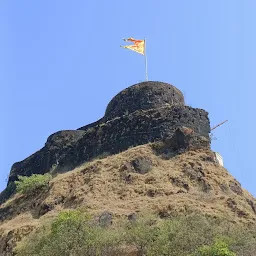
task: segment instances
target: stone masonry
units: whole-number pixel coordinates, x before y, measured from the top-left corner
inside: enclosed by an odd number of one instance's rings
[[[185,105],[183,93],[173,86],[167,83],[150,81],[134,85],[125,89],[115,96],[110,102],[107,107],[104,117],[94,123],[87,125],[76,130],[72,130],[60,131],[50,136],[42,149],[20,162],[15,163],[12,167],[9,178],[8,185],[12,185],[13,181],[17,180],[17,175],[22,175],[29,176],[33,174],[43,174],[53,170],[56,172],[65,172],[71,170],[83,163],[101,155],[106,155],[118,153],[132,147],[157,141],[162,141],[172,137],[177,129],[184,127],[191,129],[198,136],[203,137],[209,141],[210,125],[207,112],[201,109],[196,109]]]

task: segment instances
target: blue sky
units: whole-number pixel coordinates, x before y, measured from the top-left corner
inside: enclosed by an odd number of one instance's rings
[[[254,127],[256,123],[255,119],[256,45],[255,27],[256,23],[256,0],[160,0],[132,0],[84,1],[46,0],[42,1],[26,0],[21,1],[1,0],[0,5],[0,112],[2,121],[0,127],[0,192],[6,185],[5,181],[13,163],[22,160],[42,147],[49,135],[59,130],[75,129],[98,119],[103,116],[107,104],[116,93],[129,86],[145,80],[143,56],[119,47],[124,37],[147,38],[148,65],[149,79],[171,83],[183,91],[187,104],[208,110],[212,126],[228,118],[228,123],[215,130],[214,135],[217,139],[212,144],[213,150],[220,152],[224,159],[225,166],[234,177],[250,192],[256,196],[255,147]]]

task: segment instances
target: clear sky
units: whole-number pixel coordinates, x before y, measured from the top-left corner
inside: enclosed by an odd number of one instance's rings
[[[1,118],[0,133],[0,192],[6,185],[5,181],[13,163],[22,160],[41,148],[49,135],[59,130],[75,129],[94,121],[103,116],[107,104],[115,94],[127,87],[145,79],[143,56],[119,47],[125,37],[146,38],[147,42],[149,79],[171,83],[183,91],[187,104],[208,110],[212,126],[228,118],[229,122],[215,130],[214,135],[217,139],[213,141],[212,148],[223,156],[225,166],[234,177],[250,192],[256,196],[255,131],[255,94],[256,74],[255,70],[256,54],[256,0],[129,0],[125,1],[115,0],[78,0],[74,1],[58,0],[24,0],[20,1],[0,0],[0,114]]]

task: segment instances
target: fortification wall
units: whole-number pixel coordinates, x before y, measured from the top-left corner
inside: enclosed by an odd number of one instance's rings
[[[29,176],[33,174],[42,174],[51,171],[61,172],[68,171],[76,167],[82,163],[90,160],[103,154],[114,154],[122,151],[134,146],[145,144],[151,142],[164,140],[172,137],[176,130],[184,126],[193,130],[194,133],[205,138],[209,142],[210,124],[207,112],[201,109],[196,109],[184,105],[184,98],[181,92],[172,85],[160,82],[144,82],[130,87],[117,94],[110,102],[106,110],[105,116],[97,121],[73,131],[60,131],[50,136],[42,149],[24,160],[13,165],[10,174],[8,184],[11,185],[13,181],[17,180],[18,175]],[[8,190],[8,195],[12,192]]]
[[[184,106],[184,98],[182,92],[175,87],[169,84],[161,82],[157,82],[149,81],[150,82],[145,82],[134,85],[125,89],[115,96],[110,102],[107,107],[104,118],[105,121],[108,120],[125,115],[130,114],[137,110],[146,110],[164,107],[165,106],[179,105]]]
[[[59,172],[68,171],[82,163],[103,154],[114,154],[125,150],[131,147],[144,144],[151,142],[163,140],[172,136],[176,129],[184,126],[192,129],[197,134],[209,138],[210,129],[208,115],[206,111],[185,106],[171,106],[145,111],[136,111],[129,115],[124,115],[111,120],[89,128],[85,131],[61,131],[49,137],[43,149],[21,162],[14,164],[10,176],[10,181],[16,180],[18,175],[30,175],[33,173],[44,173],[48,172],[53,168]]]
[[[164,107],[158,110],[140,111],[136,111],[132,114],[113,119],[110,121],[99,125],[86,131],[85,135],[77,143],[74,148],[71,148],[69,153],[60,161],[59,170],[63,169],[67,164],[67,169],[78,165],[102,154],[115,154],[135,146],[145,144],[156,141],[161,141],[172,137],[174,133],[178,128],[185,127],[190,128],[198,135],[209,139],[210,126],[209,125],[208,113],[201,109],[196,109],[189,107],[172,106],[174,107]]]

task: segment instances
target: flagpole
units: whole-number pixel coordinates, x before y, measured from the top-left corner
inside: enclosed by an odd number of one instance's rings
[[[146,38],[144,38],[145,50],[145,63],[146,77],[146,81],[148,81],[148,68],[147,59],[146,46]]]

